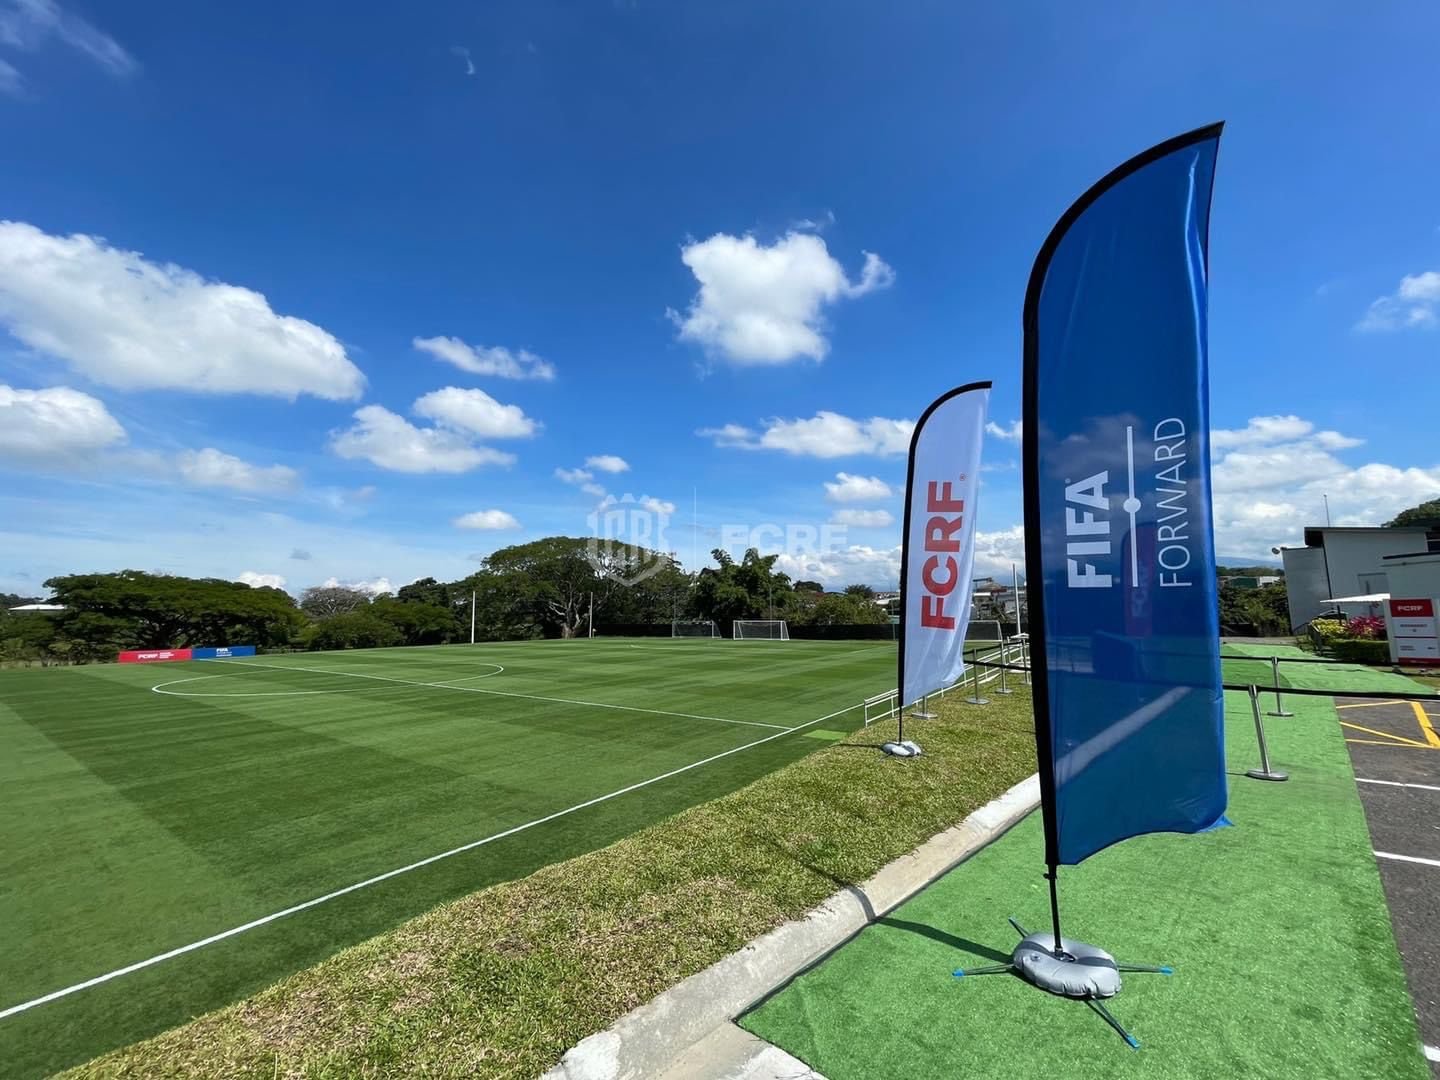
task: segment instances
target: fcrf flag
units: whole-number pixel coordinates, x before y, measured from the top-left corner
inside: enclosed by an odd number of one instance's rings
[[[918,421],[911,440],[903,529],[901,577],[902,623],[899,656],[899,701],[902,706],[954,683],[965,673],[963,650],[970,614],[980,460],[991,383],[981,381],[954,389],[933,402]]]
[[[1093,187],[1061,218],[1037,257],[1026,298],[1023,436],[1027,565],[1037,743],[1049,865],[1074,864],[1120,839],[1157,831],[1197,832],[1221,820],[1227,801],[1210,473],[1207,365],[1207,292],[1210,197],[1220,132],[1218,125],[1170,140],[1130,160]]]

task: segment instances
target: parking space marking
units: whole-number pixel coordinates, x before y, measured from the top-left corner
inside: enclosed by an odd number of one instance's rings
[[[1379,730],[1341,721],[1341,726],[1353,730],[1378,737],[1383,739],[1392,740],[1397,744],[1423,748],[1431,748],[1428,743]]]
[[[1431,866],[1440,868],[1440,860],[1426,858],[1386,852],[1376,850],[1373,853],[1376,857]]]
[[[1357,783],[1363,783],[1440,792],[1440,786],[1424,784],[1365,778],[1356,777]]]
[[[1440,748],[1440,736],[1433,727],[1429,717],[1418,701],[1410,701],[1423,735],[1430,746]]]

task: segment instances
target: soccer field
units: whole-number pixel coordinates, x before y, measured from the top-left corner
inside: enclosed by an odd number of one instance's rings
[[[895,686],[895,648],[890,642],[756,642],[595,639],[288,655],[247,660],[0,672],[0,780],[7,795],[0,858],[0,1071],[30,1076],[80,1061],[226,1003],[455,896],[603,845],[666,815],[733,789],[862,724],[861,699]]]

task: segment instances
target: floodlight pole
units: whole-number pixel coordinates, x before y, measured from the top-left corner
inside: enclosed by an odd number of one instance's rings
[[[471,616],[470,643],[475,645],[476,633],[476,590],[472,590],[471,607]]]

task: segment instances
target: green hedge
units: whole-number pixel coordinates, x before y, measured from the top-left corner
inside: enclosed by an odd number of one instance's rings
[[[1329,650],[1337,660],[1354,663],[1385,665],[1390,663],[1389,645],[1386,640],[1352,639],[1350,640],[1335,640],[1328,643]]]

